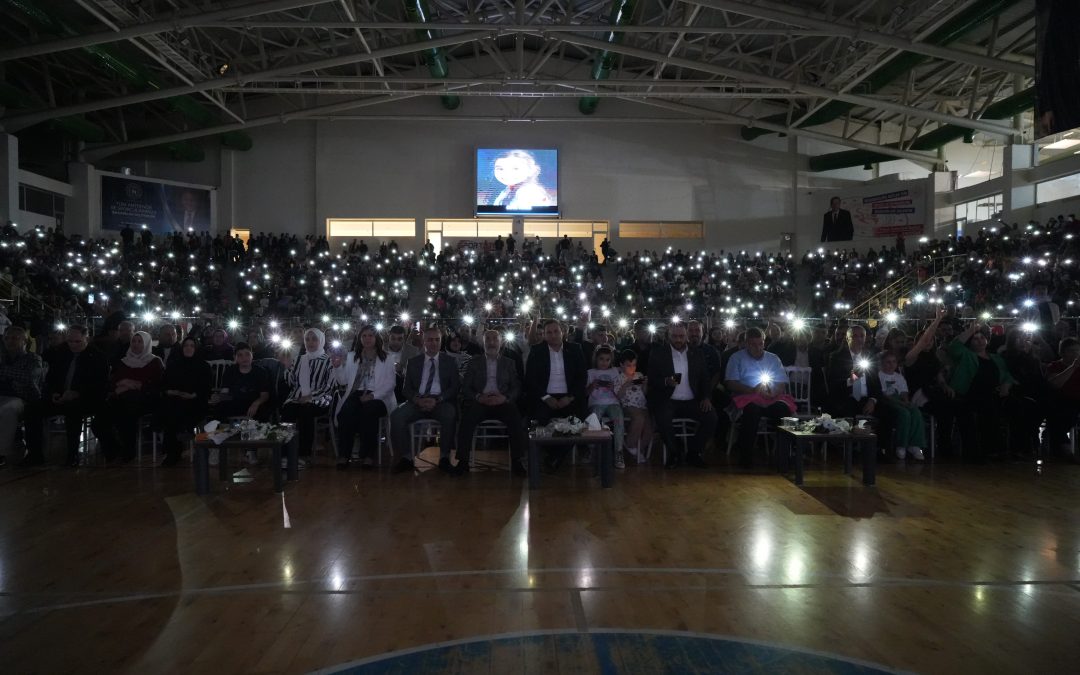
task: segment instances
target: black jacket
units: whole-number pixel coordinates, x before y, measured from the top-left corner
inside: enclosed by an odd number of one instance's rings
[[[667,378],[673,376],[675,372],[670,344],[654,345],[649,357],[647,374],[648,380],[646,395],[650,407],[662,404],[670,400],[676,388],[665,384]],[[697,402],[710,399],[709,376],[703,352],[688,345],[687,350],[689,385]]]
[[[821,238],[820,242],[851,241],[854,237],[854,229],[850,211],[844,209],[840,209],[837,214],[834,223],[832,211],[827,211],[823,216],[823,222]]]
[[[545,341],[534,346],[530,350],[526,365],[526,403],[529,408],[540,406],[542,397],[546,394],[550,376],[550,349]],[[564,369],[568,394],[574,397],[576,403],[584,404],[586,400],[585,396],[586,374],[587,368],[579,345],[572,343],[564,343],[561,352],[564,362]]]
[[[109,369],[107,357],[95,348],[89,346],[79,354],[71,386],[72,390],[78,393],[81,401],[88,405],[103,401],[109,389]],[[53,394],[62,395],[65,391],[65,382],[70,364],[75,355],[64,345],[55,351],[50,362],[47,375],[45,396],[50,399]]]
[[[457,360],[444,352],[439,352],[436,356],[440,389],[439,401],[448,401],[456,405],[461,383]],[[425,352],[412,358],[407,362],[403,387],[403,395],[406,400],[410,400],[417,396],[422,394],[424,385],[422,380],[425,361],[429,358]]]

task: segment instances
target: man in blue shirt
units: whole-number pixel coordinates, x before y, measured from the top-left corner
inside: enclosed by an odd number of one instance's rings
[[[748,468],[752,466],[754,445],[761,417],[778,419],[791,413],[788,405],[777,397],[786,394],[788,379],[780,358],[764,349],[764,335],[760,329],[752,328],[746,331],[746,347],[732,355],[728,363],[725,375],[725,386],[733,396],[744,395],[756,396],[753,400],[741,407],[742,412],[736,445],[741,467]]]

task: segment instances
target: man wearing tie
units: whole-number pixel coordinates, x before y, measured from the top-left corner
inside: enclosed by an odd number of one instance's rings
[[[522,477],[526,472],[521,462],[525,446],[526,438],[521,416],[516,404],[521,391],[521,385],[514,362],[510,358],[500,355],[502,344],[501,334],[495,330],[488,330],[483,334],[484,356],[473,357],[468,363],[462,383],[463,403],[461,422],[459,429],[457,473],[463,474],[469,471],[469,455],[474,431],[479,422],[487,420],[496,420],[506,425],[509,436],[511,472]]]
[[[850,211],[841,208],[841,201],[839,197],[833,197],[830,201],[830,210],[824,214],[821,242],[851,241],[854,237],[854,229]]]
[[[424,353],[409,360],[406,369],[403,393],[406,401],[391,413],[391,431],[394,449],[402,456],[395,468],[395,472],[411,471],[414,467],[414,459],[410,439],[410,425],[418,420],[433,419],[440,423],[440,470],[449,473],[455,472],[449,458],[455,441],[456,407],[460,384],[457,362],[454,358],[440,351],[441,330],[430,326],[424,333],[423,341]]]

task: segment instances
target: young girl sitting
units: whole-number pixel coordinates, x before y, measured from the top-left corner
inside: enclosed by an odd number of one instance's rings
[[[636,353],[630,350],[623,350],[620,355],[622,362],[622,369],[615,381],[615,391],[622,405],[624,414],[630,418],[629,430],[626,435],[625,446],[626,451],[637,459],[639,465],[648,462],[647,447],[650,443],[653,433],[644,392],[647,378],[637,371]]]
[[[898,359],[895,353],[889,352],[882,357],[878,374],[881,391],[880,403],[883,412],[894,419],[896,432],[896,452],[898,459],[904,460],[907,454],[918,460],[924,460],[922,448],[925,443],[925,431],[923,418],[920,409],[910,402],[907,382],[905,378],[897,369]]]
[[[587,370],[587,385],[586,390],[590,412],[595,413],[598,418],[611,420],[613,429],[615,453],[614,466],[620,469],[625,468],[623,450],[624,422],[623,411],[616,393],[616,380],[620,373],[612,364],[613,360],[612,349],[605,347],[598,347],[594,355],[594,368]]]

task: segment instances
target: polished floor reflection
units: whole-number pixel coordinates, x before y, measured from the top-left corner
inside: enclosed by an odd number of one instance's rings
[[[214,495],[195,497],[189,469],[126,468],[0,472],[0,642],[5,672],[300,673],[436,643],[542,632],[665,631],[732,638],[916,672],[1074,672],[1080,597],[1080,465],[1049,466],[1040,474],[1020,464],[977,467],[954,465],[881,467],[876,490],[834,468],[811,467],[803,489],[776,475],[638,467],[619,473],[615,489],[601,491],[590,467],[567,468],[530,495],[521,480],[493,470],[456,479],[431,471],[414,476],[312,469],[276,496],[265,468],[248,484],[213,484]],[[596,672],[596,663],[538,649],[500,660],[501,672]],[[817,667],[778,669],[822,673]]]

